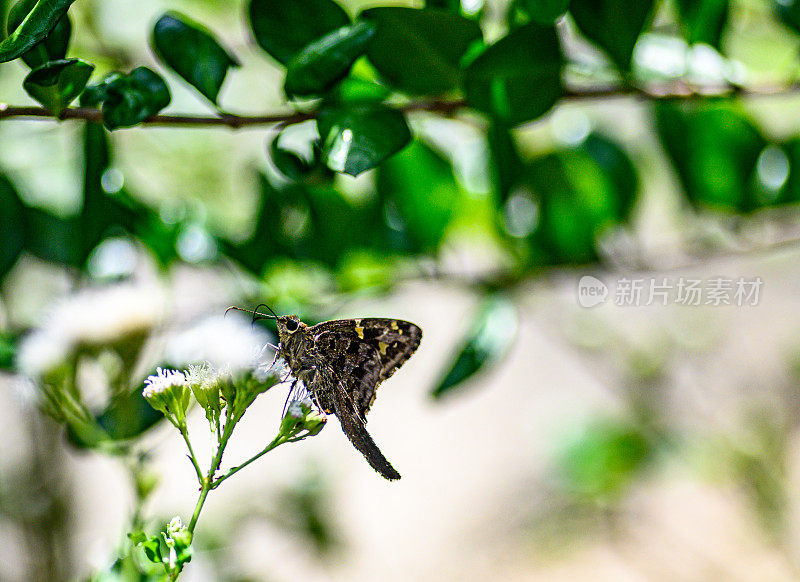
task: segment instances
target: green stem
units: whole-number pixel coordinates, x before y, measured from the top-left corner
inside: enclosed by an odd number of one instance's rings
[[[204,479],[198,462],[189,438],[188,429],[185,424],[178,427],[181,434],[186,444],[189,451],[189,458],[196,472],[199,484],[202,486]]]
[[[222,482],[261,457],[283,443],[288,442],[284,435],[278,435],[273,441],[268,444],[265,448],[255,455],[241,464],[228,470],[225,474],[216,479],[211,485],[211,489],[217,488]]]
[[[213,458],[206,477],[201,477],[201,491],[195,509],[188,527],[188,532],[193,533],[203,506],[209,492],[213,488],[214,478],[220,465],[225,448],[236,423],[236,419],[231,415],[226,415],[226,420],[216,453]]]
[[[188,526],[188,530],[193,533],[194,529],[199,518],[199,515],[205,502],[207,495],[212,488],[207,485],[208,481],[205,481],[202,486],[200,495],[197,502],[190,522]]]

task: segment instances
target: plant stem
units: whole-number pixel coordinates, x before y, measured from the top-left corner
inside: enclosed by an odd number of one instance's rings
[[[219,468],[226,445],[232,433],[237,420],[231,415],[227,413],[225,423],[216,453],[213,458],[206,477],[200,477],[201,487],[200,495],[196,504],[195,509],[188,527],[188,532],[193,533],[203,506],[209,492],[213,487],[214,477]]]
[[[219,486],[222,482],[230,477],[268,452],[280,445],[288,441],[284,435],[280,434],[261,451],[243,463],[237,466],[232,468],[223,475],[212,482],[210,488],[214,489]]]
[[[178,427],[181,434],[186,444],[189,451],[189,458],[192,463],[197,475],[198,481],[202,488],[204,480],[201,470],[189,438],[188,432],[188,428],[184,425]]]
[[[745,87],[727,84],[695,85],[679,81],[660,84],[645,84],[640,86],[622,85],[602,85],[584,88],[569,88],[563,92],[562,99],[574,101],[632,97],[645,100],[690,100],[701,96],[757,98],[788,95],[800,91],[800,83],[796,82]],[[165,115],[154,115],[144,120],[140,125],[155,125],[180,127],[197,126],[226,127],[232,129],[269,125],[288,125],[316,118],[316,112],[298,112],[255,114],[242,115],[219,112],[215,115],[191,115],[187,114]],[[98,123],[102,122],[103,116],[101,109],[87,107],[67,108],[56,118],[47,108],[32,106],[14,106],[0,102],[0,119],[13,117],[55,119],[82,119]],[[467,106],[464,100],[435,99],[411,102],[397,107],[401,112],[428,111],[449,115]]]

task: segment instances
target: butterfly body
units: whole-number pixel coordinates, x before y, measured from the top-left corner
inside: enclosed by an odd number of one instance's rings
[[[419,345],[423,333],[417,325],[402,320],[373,318],[334,320],[308,326],[292,315],[276,317],[280,342],[279,354],[287,364],[293,376],[302,381],[322,410],[336,415],[344,432],[373,468],[388,480],[399,479],[400,475],[378,449],[365,427],[367,414],[375,398],[378,385],[393,374],[412,355]]]

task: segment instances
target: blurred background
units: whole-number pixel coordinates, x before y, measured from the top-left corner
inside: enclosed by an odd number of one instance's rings
[[[196,531],[194,556],[182,580],[800,580],[800,300],[800,143],[799,12],[790,0],[654,1],[632,39],[630,71],[618,74],[598,32],[583,22],[578,1],[555,25],[565,58],[562,99],[536,121],[508,127],[470,110],[407,113],[414,141],[381,165],[354,178],[319,167],[296,174],[268,148],[281,129],[281,145],[301,157],[316,136],[315,122],[246,128],[149,126],[111,132],[83,120],[0,119],[0,557],[0,580],[145,580],[146,575],[113,567],[133,523],[157,529],[177,514],[188,520],[197,496],[197,481],[178,434],[140,398],[144,379],[157,365],[181,368],[199,361],[236,365],[276,336],[270,325],[223,312],[231,304],[250,308],[264,301],[280,314],[296,313],[308,323],[347,317],[391,317],[413,321],[425,331],[420,350],[378,392],[368,430],[403,478],[391,484],[372,471],[332,419],[319,436],[275,450],[212,493]],[[229,74],[219,103],[235,114],[293,113],[282,91],[284,69],[253,42],[241,1],[81,0],[69,9],[73,30],[69,54],[96,64],[95,76],[145,65],[164,75],[173,96],[166,113],[212,115],[214,110],[154,56],[147,42],[154,23],[167,10],[177,10],[208,27],[243,65]],[[247,412],[224,457],[228,468],[259,451],[276,433],[287,391],[280,386],[261,396]],[[538,12],[535,0],[430,3],[480,21],[487,44]],[[34,105],[21,86],[30,69],[17,61],[0,65],[0,103]],[[212,446],[202,411],[195,406],[188,422],[200,458]],[[366,60],[356,62],[350,81],[375,84],[379,76]],[[350,16],[378,2],[341,1]],[[615,23],[625,3],[600,2]],[[54,396],[54,378],[69,378],[64,395]],[[686,300],[690,281],[702,295]]]

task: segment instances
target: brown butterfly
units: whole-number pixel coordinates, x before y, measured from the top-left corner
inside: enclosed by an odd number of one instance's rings
[[[277,356],[285,361],[296,381],[302,381],[316,403],[324,412],[336,415],[345,434],[375,470],[388,480],[395,480],[401,477],[380,451],[365,428],[366,416],[375,398],[378,385],[390,376],[411,357],[421,343],[422,331],[417,325],[403,320],[375,318],[332,320],[309,326],[300,321],[296,315],[280,316],[276,314],[269,316],[254,312],[254,315],[276,320],[279,337]]]

